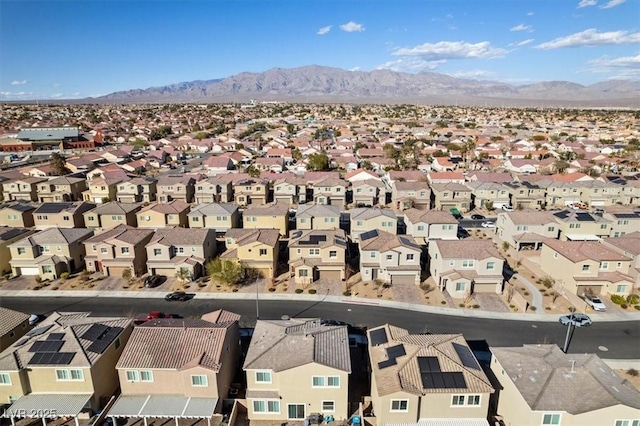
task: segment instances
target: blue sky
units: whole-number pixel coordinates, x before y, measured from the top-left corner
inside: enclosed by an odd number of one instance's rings
[[[518,85],[551,80],[566,80],[586,85],[610,79],[640,79],[640,0],[283,0],[277,1],[261,0],[109,1],[75,0],[62,1],[0,0],[0,100],[81,98],[119,91],[203,79],[223,78],[244,71],[260,72],[275,67],[289,68],[313,64],[365,71],[383,68],[406,72],[432,71],[459,77],[500,81]]]

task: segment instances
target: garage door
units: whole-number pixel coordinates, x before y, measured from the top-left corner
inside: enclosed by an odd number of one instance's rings
[[[161,275],[168,277],[175,277],[176,272],[174,268],[153,268],[151,272],[152,274]]]
[[[415,285],[415,276],[413,275],[392,275],[391,277],[391,281],[392,285],[409,284],[413,285],[414,283]]]
[[[323,279],[336,281],[340,281],[341,279],[341,271],[339,270],[320,270],[319,273],[319,279]]]
[[[107,275],[115,277],[122,277],[122,274],[125,269],[130,269],[126,267],[110,267],[108,268],[107,269]]]
[[[29,268],[23,267],[21,268],[20,269],[20,273],[21,275],[30,276],[34,276],[39,275],[39,268],[35,267],[36,268]]]

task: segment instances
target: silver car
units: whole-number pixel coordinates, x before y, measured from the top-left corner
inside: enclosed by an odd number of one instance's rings
[[[585,301],[590,307],[596,311],[606,311],[606,306],[599,297],[595,296],[590,297],[584,294],[582,296]]]
[[[590,326],[592,323],[592,321],[587,315],[579,313],[574,313],[566,315],[560,317],[559,320],[560,323],[565,326],[572,325],[576,327],[581,327]]]

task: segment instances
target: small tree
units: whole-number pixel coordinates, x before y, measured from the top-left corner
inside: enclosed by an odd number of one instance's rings
[[[66,161],[64,156],[58,153],[53,153],[50,158],[50,164],[54,172],[58,175],[64,175],[70,173],[69,169],[66,166]]]
[[[258,178],[260,175],[260,170],[255,167],[254,165],[250,165],[246,170],[246,171],[250,176],[254,178]]]
[[[485,202],[484,207],[488,210],[494,210],[494,205],[493,201],[489,200]]]
[[[191,273],[188,268],[181,268],[175,273],[175,278],[184,283],[191,280]]]
[[[323,171],[329,169],[329,159],[327,154],[323,152],[312,154],[308,157],[308,165],[310,170],[317,171]]]
[[[508,251],[508,250],[510,246],[508,242],[506,241],[505,240],[502,244],[502,248],[504,252]]]
[[[126,280],[128,285],[130,285],[133,279],[133,274],[131,268],[127,268],[122,271],[122,278]]]
[[[228,285],[234,285],[238,283],[242,279],[243,271],[242,265],[239,263],[227,260],[222,262],[222,271],[217,274],[217,278],[221,281]]]

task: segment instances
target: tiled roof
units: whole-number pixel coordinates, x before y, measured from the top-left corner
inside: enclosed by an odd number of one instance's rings
[[[170,246],[187,245],[202,245],[209,239],[215,242],[215,231],[211,229],[185,228],[169,228],[165,229],[157,229],[154,234],[149,243],[149,245],[154,244],[158,244],[170,247]]]
[[[329,217],[340,216],[341,210],[339,206],[319,204],[302,204],[298,206],[296,214],[296,218],[301,217]]]
[[[135,244],[146,239],[150,235],[154,233],[154,231],[150,229],[141,229],[128,226],[128,225],[121,224],[113,228],[100,233],[89,238],[84,241],[85,244],[98,243],[106,242],[112,239],[136,245]]]
[[[142,209],[139,213],[142,213],[148,211],[152,211],[167,214],[171,214],[180,213],[188,210],[190,206],[189,204],[180,200],[174,200],[168,203],[153,203]]]
[[[275,247],[279,240],[280,232],[276,229],[255,229],[233,228],[228,230],[225,235],[228,238],[234,239],[239,246],[245,245],[257,241],[271,247]]]
[[[397,221],[397,217],[395,213],[390,209],[368,208],[357,208],[350,210],[350,217],[352,221],[357,219],[360,220],[367,220],[378,217],[384,216]]]
[[[628,261],[632,259],[596,241],[563,241],[552,239],[545,239],[544,244],[561,255],[567,258],[573,262],[578,262],[586,260],[603,261]]]
[[[449,212],[438,210],[427,210],[409,209],[404,211],[406,218],[413,224],[417,223],[422,222],[430,224],[458,224],[458,222]]]
[[[193,207],[188,215],[189,216],[216,215],[221,214],[226,215],[230,215],[239,210],[237,204],[225,203],[208,203],[206,204],[198,204]]]
[[[107,203],[101,204],[89,211],[84,213],[94,213],[100,215],[113,215],[126,214],[140,209],[141,205],[140,203],[121,203],[117,201],[112,201]]]
[[[501,259],[502,257],[494,245],[492,241],[472,238],[468,238],[463,240],[436,240],[429,243],[432,244],[436,244],[443,259],[474,259],[479,260],[494,257]]]
[[[290,319],[267,321],[261,320],[257,322],[245,360],[243,369],[267,369],[279,372],[309,364],[316,363],[350,373],[351,367],[350,354],[347,327],[322,325],[320,319]]]
[[[543,345],[538,344],[512,348],[500,347],[491,348],[493,355],[505,371],[505,380],[511,380],[532,411],[550,411],[567,412],[573,415],[590,412],[619,405],[640,409],[640,392],[616,374],[596,354],[563,353],[557,345]]]
[[[248,206],[244,212],[244,216],[269,216],[269,217],[277,215],[281,216],[283,215],[287,215],[289,210],[289,203],[276,202],[271,204],[259,205],[254,206],[252,205]]]
[[[507,215],[512,222],[517,225],[541,225],[552,224],[556,222],[555,217],[551,212],[543,211],[521,211],[517,211],[502,213]]]
[[[0,336],[4,336],[10,332],[29,318],[29,315],[21,312],[2,307],[0,307]]]
[[[321,248],[333,246],[338,246],[346,249],[346,238],[344,230],[340,229],[334,230],[300,230],[292,231],[288,246],[289,247],[307,247],[305,248],[316,247]],[[314,239],[318,241],[315,245],[311,245],[308,243]]]
[[[640,254],[640,232],[633,232],[635,233],[625,234],[623,237],[609,238],[604,239],[605,242],[616,247],[632,254],[636,255]]]
[[[67,244],[89,237],[93,234],[93,230],[82,228],[50,228],[26,237],[23,239],[11,244],[11,246],[22,247],[31,247],[37,245],[62,244]]]
[[[406,235],[397,235],[378,230],[369,231],[370,234],[367,239],[363,239],[363,234],[360,235],[360,251],[372,251],[385,252],[393,249],[397,247],[406,247],[418,251],[422,250],[421,249],[412,236]]]

